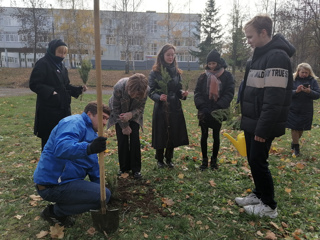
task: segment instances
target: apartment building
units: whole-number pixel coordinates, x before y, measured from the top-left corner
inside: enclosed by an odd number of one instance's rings
[[[199,69],[199,65],[197,59],[189,54],[189,50],[195,50],[198,43],[193,33],[197,33],[196,25],[200,18],[198,14],[143,12],[100,11],[101,22],[100,27],[101,57],[102,69],[123,70],[126,68],[140,70],[151,69],[158,52],[164,44],[170,43],[176,46],[176,54],[179,67],[185,70],[192,70]],[[72,16],[72,10],[64,9],[41,9],[41,16],[43,20],[41,22],[42,33],[37,44],[36,55],[34,53],[34,47],[28,42],[29,34],[21,30],[28,24],[17,17],[17,8],[3,8],[0,18],[0,50],[1,56],[0,67],[32,67],[36,60],[44,56],[48,42],[54,38],[61,38],[68,44],[70,53],[65,60],[65,65],[70,68],[79,67],[82,58],[89,58],[95,66],[93,30],[91,34],[91,42],[87,39],[87,43],[82,43],[81,50],[77,49],[79,44],[69,44],[67,40],[67,32],[61,27],[67,18],[62,16]],[[93,11],[89,10],[81,10],[93,18]],[[28,14],[27,10],[24,14]]]

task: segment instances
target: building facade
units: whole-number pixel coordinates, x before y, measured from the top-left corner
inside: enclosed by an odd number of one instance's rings
[[[101,20],[100,29],[101,57],[102,69],[115,70],[122,70],[127,69],[144,70],[151,69],[157,54],[164,44],[169,43],[173,44],[176,48],[176,55],[179,67],[185,70],[192,70],[199,69],[199,65],[197,59],[190,54],[188,50],[196,50],[199,43],[193,35],[197,33],[196,26],[201,17],[197,14],[186,14],[147,12],[100,11]],[[38,9],[38,18],[43,20],[34,23],[38,26],[38,32],[34,34],[33,22],[23,21],[24,17],[32,12],[30,9],[20,9],[19,14],[17,8],[4,8],[0,18],[0,39],[1,67],[33,67],[35,62],[40,58],[44,56],[49,41],[55,38],[60,38],[68,44],[70,54],[65,58],[65,65],[70,68],[79,67],[82,58],[90,58],[94,66],[95,64],[94,51],[94,39],[93,28],[93,10]],[[75,33],[70,34],[70,30],[63,27],[66,21],[77,22],[81,21],[79,17],[81,15],[86,27],[86,34],[81,33],[83,26]],[[32,35],[37,35],[38,40],[36,46],[32,42]],[[78,36],[78,41],[73,39]],[[91,16],[92,20],[88,20]]]

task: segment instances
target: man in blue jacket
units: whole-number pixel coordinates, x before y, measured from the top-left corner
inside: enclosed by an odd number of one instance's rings
[[[277,217],[277,203],[274,198],[274,186],[272,177],[268,165],[268,155],[273,139],[285,134],[285,126],[291,100],[291,93],[293,82],[292,72],[290,58],[294,53],[295,49],[282,35],[278,34],[272,37],[272,21],[270,17],[265,15],[257,15],[245,25],[244,29],[248,44],[254,49],[253,55],[247,66],[240,98],[241,110],[242,116],[240,128],[244,130],[247,150],[247,156],[255,186],[253,193],[246,197],[237,197],[235,200],[238,205],[243,206],[245,211],[249,214],[257,215],[261,217],[266,216],[272,218]]]
[[[41,217],[53,225],[57,223],[62,226],[71,226],[75,223],[71,216],[77,214],[100,208],[100,182],[98,158],[97,153],[104,151],[106,148],[106,138],[97,136],[98,128],[97,102],[90,102],[85,108],[83,113],[67,117],[61,120],[51,133],[47,143],[44,148],[34,174],[34,181],[38,193],[44,200],[55,203],[47,206],[41,213]],[[103,104],[103,126],[105,126],[110,115],[110,108]],[[106,202],[110,200],[111,192],[106,188]],[[91,181],[84,180],[87,175]]]

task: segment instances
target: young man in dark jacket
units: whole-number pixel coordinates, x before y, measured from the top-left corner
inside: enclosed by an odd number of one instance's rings
[[[254,181],[255,188],[249,196],[245,197],[237,197],[235,200],[238,205],[243,206],[247,213],[262,217],[267,216],[271,218],[277,217],[277,203],[274,198],[274,187],[273,180],[268,165],[268,155],[273,139],[285,134],[285,125],[291,100],[291,93],[293,82],[292,72],[290,58],[295,52],[295,48],[280,34],[271,37],[272,29],[272,21],[270,17],[265,15],[257,15],[245,25],[244,30],[248,42],[254,50],[252,58],[248,63],[245,74],[243,88],[240,100],[242,114],[241,127],[245,133],[248,160]]]

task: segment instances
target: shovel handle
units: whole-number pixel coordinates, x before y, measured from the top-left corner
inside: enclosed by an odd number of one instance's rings
[[[95,45],[95,58],[96,74],[97,84],[96,82],[97,98],[97,104],[98,110],[97,108],[98,120],[98,135],[103,137],[102,110],[102,86],[101,63],[101,57],[100,34],[100,23],[99,0],[94,0],[94,23]],[[101,209],[102,214],[106,214],[106,200],[105,179],[104,156],[104,152],[100,152],[99,156],[100,189]]]

